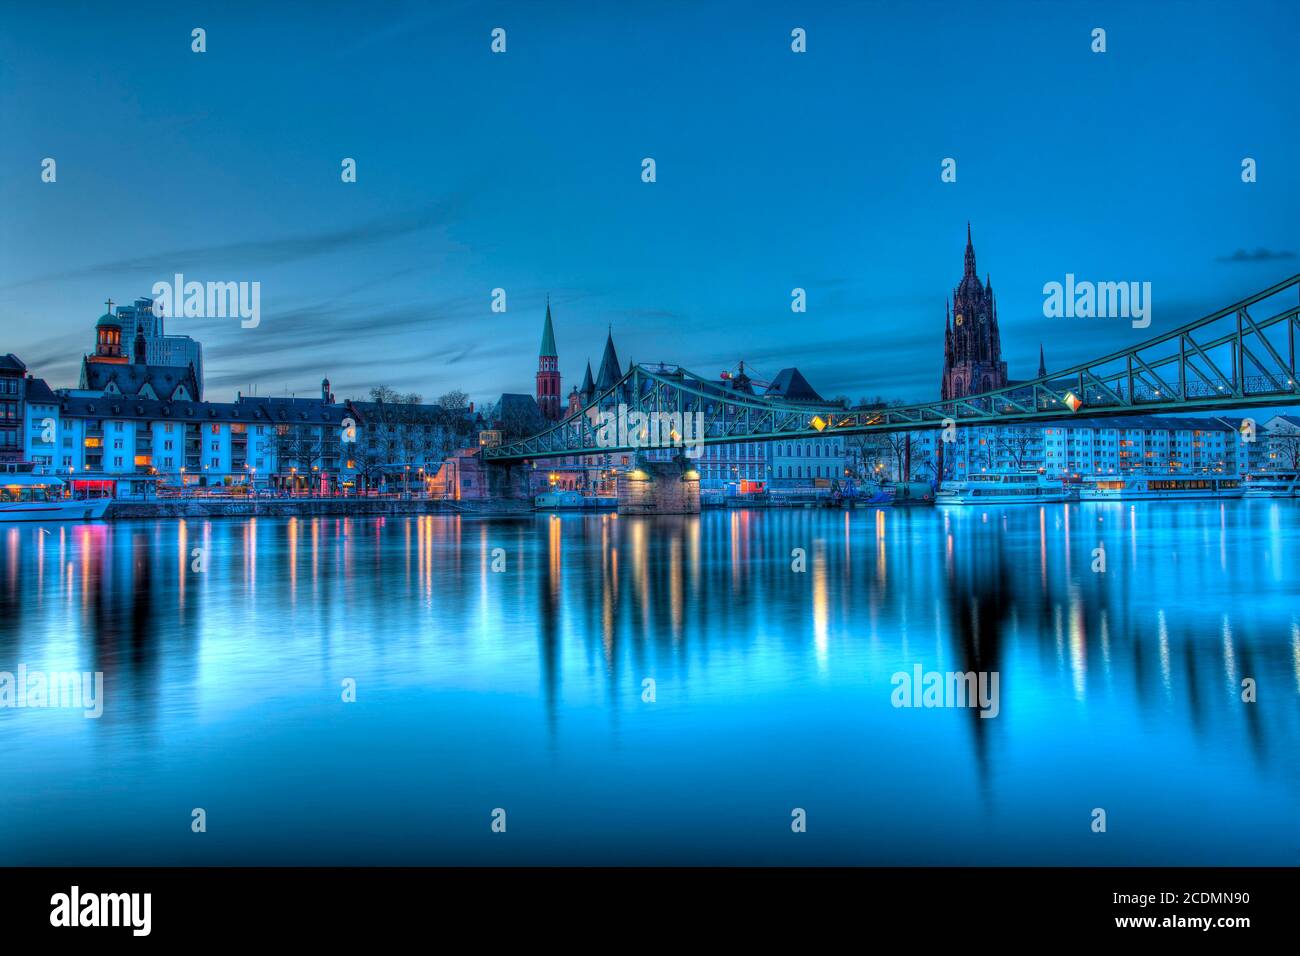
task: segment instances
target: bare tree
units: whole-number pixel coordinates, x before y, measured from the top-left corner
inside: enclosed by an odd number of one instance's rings
[[[1288,427],[1284,430],[1280,428],[1270,433],[1268,439],[1270,452],[1275,456],[1276,468],[1280,470],[1295,471],[1300,469],[1300,429]]]
[[[1017,470],[1023,470],[1041,436],[1035,429],[1020,427],[998,428],[996,435],[996,446],[1001,453],[1005,453]]]
[[[278,469],[282,476],[296,473],[309,481],[313,470],[322,464],[329,450],[329,440],[323,435],[320,426],[296,424],[283,424],[276,427],[275,444]]]
[[[360,440],[352,444],[350,454],[354,469],[361,480],[364,488],[368,490],[378,485],[382,472],[382,467],[386,460],[379,446],[368,441]],[[363,429],[362,436],[366,435]]]
[[[919,439],[912,432],[894,432],[886,437],[887,446],[896,464],[895,474],[898,481],[910,481],[914,472],[928,455]]]
[[[397,405],[419,405],[422,401],[422,396],[418,393],[402,393],[386,385],[372,387],[369,391],[370,401],[375,403]]]
[[[451,410],[460,410],[467,409],[469,404],[469,396],[463,391],[458,389],[454,389],[438,397],[435,404],[442,409]]]

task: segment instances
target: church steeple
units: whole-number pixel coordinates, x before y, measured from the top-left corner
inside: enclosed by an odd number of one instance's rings
[[[121,338],[122,334],[122,323],[120,318],[114,315],[112,309],[113,303],[110,297],[106,302],[107,311],[96,321],[96,346],[95,353],[87,358],[92,361],[114,364],[127,364],[130,356],[125,352]]]
[[[968,232],[967,243],[965,251],[965,271],[964,276],[977,278],[975,253],[973,247],[970,222],[968,220]]]
[[[555,343],[549,299],[547,294],[544,328],[539,354],[540,357],[558,357]]]
[[[1040,359],[1037,376],[1039,378],[1045,378],[1047,374],[1045,363],[1043,346],[1040,342]]]
[[[561,417],[561,378],[558,368],[558,356],[555,342],[551,312],[548,294],[542,339],[539,351],[538,368],[536,375],[536,402],[544,418],[550,421],[558,421]]]

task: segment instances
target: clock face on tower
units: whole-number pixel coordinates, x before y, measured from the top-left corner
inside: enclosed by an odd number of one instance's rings
[[[956,326],[961,326],[963,323],[963,314],[958,313],[955,318],[955,322]]]

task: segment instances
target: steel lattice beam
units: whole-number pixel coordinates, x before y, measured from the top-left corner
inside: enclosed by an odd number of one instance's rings
[[[883,408],[857,409],[794,402],[742,393],[679,367],[633,365],[620,380],[577,413],[538,434],[482,450],[485,461],[504,463],[543,458],[628,453],[646,446],[639,443],[601,444],[600,413],[623,405],[629,413],[703,413],[702,445],[940,428],[950,421],[962,425],[1019,425],[1059,421],[1069,418],[1067,396],[1073,394],[1089,417],[1242,409],[1294,402],[1299,391],[1294,345],[1300,312],[1293,295],[1300,294],[1300,274],[1233,305],[1127,349],[1030,381],[959,399]],[[1250,307],[1262,304],[1273,314],[1259,321],[1251,316]],[[1292,291],[1292,304],[1281,303],[1279,296]],[[1285,344],[1269,340],[1269,334],[1285,336]]]

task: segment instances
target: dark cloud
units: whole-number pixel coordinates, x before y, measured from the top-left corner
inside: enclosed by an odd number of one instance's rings
[[[62,281],[110,276],[119,279],[125,274],[150,274],[163,281],[176,272],[200,270],[207,274],[223,265],[232,265],[245,272],[251,269],[286,264],[322,255],[351,251],[419,233],[450,222],[459,200],[452,199],[424,209],[312,234],[275,239],[251,240],[212,246],[165,251],[91,265],[22,280],[2,286],[0,290],[11,290],[43,282]]]
[[[1295,259],[1297,255],[1293,252],[1284,250],[1273,251],[1263,248],[1257,248],[1252,253],[1240,248],[1228,256],[1219,256],[1216,261],[1230,263],[1247,263],[1264,262]]]

